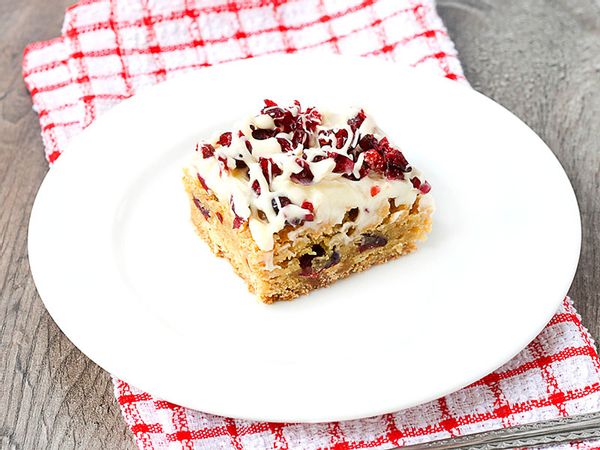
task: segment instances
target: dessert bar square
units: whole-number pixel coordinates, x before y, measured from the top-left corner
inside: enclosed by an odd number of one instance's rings
[[[302,107],[298,100],[286,108],[267,99],[259,113],[242,120],[230,129],[198,144],[189,166],[184,169],[184,183],[190,202],[192,221],[198,233],[216,255],[227,258],[238,275],[246,281],[250,290],[266,303],[293,299],[314,289],[327,286],[344,277],[411,252],[430,230],[434,207],[429,184],[417,169],[411,167],[401,151],[393,145],[364,110],[356,107],[334,112]]]

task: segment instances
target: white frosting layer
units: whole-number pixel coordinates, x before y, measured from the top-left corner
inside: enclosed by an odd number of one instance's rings
[[[358,207],[358,214],[353,225],[358,230],[378,222],[381,218],[378,212],[388,204],[388,199],[393,199],[396,205],[403,204],[412,205],[420,191],[411,183],[412,178],[419,177],[420,183],[425,182],[418,171],[409,168],[402,179],[390,179],[372,171],[358,180],[365,153],[359,153],[355,160],[349,149],[356,148],[358,139],[366,134],[373,134],[378,140],[384,137],[370,117],[366,117],[355,133],[347,122],[358,114],[360,108],[351,108],[341,113],[321,113],[322,119],[314,133],[309,133],[308,146],[298,145],[290,151],[284,151],[276,138],[292,140],[292,133],[279,132],[276,136],[260,140],[252,137],[252,129],[273,129],[275,124],[272,118],[266,114],[250,117],[240,122],[233,128],[230,147],[219,145],[219,134],[209,142],[214,150],[214,156],[204,157],[202,150],[195,152],[190,168],[203,179],[206,186],[224,203],[230,203],[236,215],[247,221],[253,238],[261,250],[268,251],[273,249],[273,235],[289,224],[299,227],[317,227],[341,223],[348,210]],[[339,150],[334,139],[331,145],[320,143],[316,136],[320,130],[345,130],[349,138]],[[350,158],[354,164],[350,174],[334,173],[336,163],[331,155],[340,154]],[[310,181],[294,179],[293,175],[301,172],[305,165],[313,176]],[[273,173],[271,162],[260,165],[260,158],[269,158],[279,169],[280,173]],[[423,198],[431,195],[421,192]],[[245,135],[240,137],[238,129]],[[431,205],[429,197],[426,202]]]

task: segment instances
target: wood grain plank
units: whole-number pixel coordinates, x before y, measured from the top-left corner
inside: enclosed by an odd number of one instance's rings
[[[37,121],[20,75],[21,52],[26,43],[55,36],[59,33],[64,10],[71,0],[32,0],[15,5],[11,2],[0,2],[0,27],[3,31],[3,47],[0,51],[0,406],[0,449],[122,449],[134,447],[114,400],[109,376],[79,352],[62,334],[48,315],[38,297],[29,273],[26,244],[27,222],[35,193],[46,171]],[[580,266],[570,293],[594,337],[600,337],[600,270],[600,88],[600,5],[593,0],[529,0],[438,0],[439,10],[456,43],[468,77],[474,87],[508,107],[539,133],[554,151],[572,180],[581,207],[584,237]]]
[[[28,217],[36,191],[47,169],[43,154],[39,126],[20,74],[22,50],[27,43],[56,36],[60,31],[64,10],[71,2],[67,0],[56,1],[35,0],[19,3],[17,8],[13,2],[0,2],[0,27],[3,31],[3,47],[0,53],[0,406],[0,449],[123,449],[135,447],[115,402],[109,375],[84,356],[64,337],[45,310],[36,292],[28,268],[26,241]]]

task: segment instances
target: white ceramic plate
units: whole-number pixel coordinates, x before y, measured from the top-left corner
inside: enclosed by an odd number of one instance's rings
[[[113,108],[75,139],[44,180],[31,215],[29,249],[31,268],[42,300],[60,328],[89,357],[114,375],[171,402],[220,415],[266,420],[311,422],[359,418],[393,411],[436,398],[464,386],[502,365],[533,339],[551,317],[570,286],[580,253],[580,219],[571,184],[551,151],[526,125],[496,103],[456,82],[413,74],[386,62],[315,56],[256,59],[201,70],[156,86]],[[340,282],[295,301],[267,306],[256,301],[226,262],[213,256],[191,227],[187,201],[181,183],[181,169],[191,155],[195,140],[261,106],[263,97],[284,100],[298,98],[306,104],[352,104],[366,107],[432,184],[437,207],[431,238],[415,253]]]

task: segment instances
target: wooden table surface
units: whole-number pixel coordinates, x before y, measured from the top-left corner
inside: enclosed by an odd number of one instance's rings
[[[67,0],[29,0],[17,3],[6,1],[0,2],[0,28],[3,34],[0,58],[0,449],[56,449],[135,448],[113,397],[109,375],[85,357],[63,336],[42,305],[29,272],[26,241],[29,214],[35,194],[47,170],[43,154],[38,122],[20,74],[22,50],[27,43],[58,36]],[[570,293],[593,336],[600,337],[600,274],[600,2],[596,0],[438,0],[438,9],[456,43],[468,78],[475,88],[501,103],[529,124],[555,152],[573,183],[580,205],[583,224],[583,247],[578,271]],[[508,166],[518,165],[518,161],[507,161]]]

